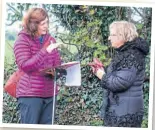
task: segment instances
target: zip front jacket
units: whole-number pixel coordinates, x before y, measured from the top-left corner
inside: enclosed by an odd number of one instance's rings
[[[39,38],[37,37],[32,38],[30,35],[23,30],[18,34],[18,37],[16,41],[15,40],[14,50],[15,58],[19,69],[25,72],[25,73],[20,79],[17,86],[17,90],[16,94],[17,98],[20,97],[52,97],[54,94],[54,80],[48,75],[44,75],[40,73],[40,70],[43,69],[56,66],[61,64],[60,55],[57,49],[55,49],[49,54],[44,47],[43,48],[45,42],[42,45],[40,42]],[[47,40],[50,36],[54,45],[55,41],[56,42],[54,38],[53,38],[48,34],[47,34],[43,36],[43,41],[48,41]],[[56,88],[56,95],[58,91]]]

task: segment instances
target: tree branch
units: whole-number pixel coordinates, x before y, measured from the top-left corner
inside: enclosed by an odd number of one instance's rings
[[[21,18],[23,15],[22,9],[21,8],[20,12]],[[22,5],[19,6],[22,8]]]
[[[67,24],[71,31],[72,29],[72,28],[67,19],[68,17],[68,13],[66,13],[65,17],[66,15],[65,19]]]
[[[57,37],[65,44],[77,46],[76,47],[78,51],[78,55],[80,51],[78,46],[76,44],[66,43],[61,37]]]
[[[139,10],[135,7],[132,8],[144,19],[146,19],[144,15],[141,13],[140,14]]]
[[[14,22],[18,21],[16,19],[12,21],[11,22],[11,23],[5,25],[7,26],[11,26]]]
[[[13,7],[9,4],[7,4],[12,10],[13,11],[15,12],[13,13],[18,13],[20,16],[20,12]]]

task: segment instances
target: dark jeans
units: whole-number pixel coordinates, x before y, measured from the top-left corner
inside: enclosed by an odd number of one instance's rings
[[[20,97],[20,99],[19,97],[17,101],[18,103],[18,107],[20,114],[20,122],[26,124],[52,124],[52,118],[53,114],[52,116],[53,110],[53,97],[47,98],[30,97]],[[56,98],[55,100],[55,106],[56,104]],[[55,111],[54,114],[55,116]]]

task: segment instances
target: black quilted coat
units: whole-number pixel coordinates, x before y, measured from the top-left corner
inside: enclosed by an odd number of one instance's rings
[[[144,110],[143,95],[143,85],[145,74],[145,57],[148,53],[149,51],[149,47],[145,40],[141,38],[137,38],[130,42],[126,42],[122,47],[116,49],[116,54],[111,63],[108,67],[106,73],[103,77],[101,81],[101,85],[104,89],[103,104],[101,108],[101,117],[103,118],[105,127],[106,126],[121,127],[141,127],[141,125],[143,117]]]

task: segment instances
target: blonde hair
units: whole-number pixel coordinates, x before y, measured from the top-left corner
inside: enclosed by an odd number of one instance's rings
[[[33,37],[34,37],[37,32],[38,26],[39,23],[47,18],[49,19],[47,12],[42,8],[33,8],[29,9],[23,18],[22,23],[23,28]]]
[[[114,21],[114,22],[110,24],[109,29],[110,31],[114,29],[116,30],[117,34],[117,35],[121,35],[123,39],[125,42],[130,41],[131,41],[137,37],[138,37],[137,29],[136,28],[134,24],[126,21]]]

